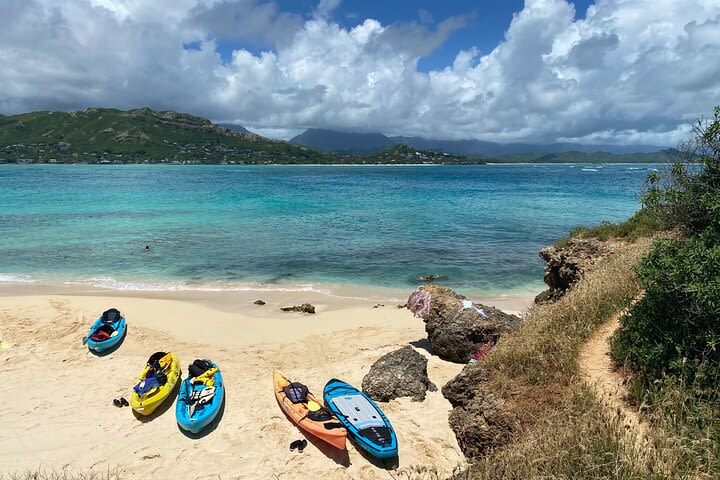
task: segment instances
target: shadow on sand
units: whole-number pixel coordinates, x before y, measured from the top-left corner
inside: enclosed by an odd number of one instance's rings
[[[282,407],[281,410],[286,417],[290,422],[307,441],[336,463],[346,468],[350,466],[350,461],[347,449],[341,450],[332,446],[309,433],[305,431],[292,421],[285,411]]]
[[[127,327],[123,334],[122,338],[112,347],[104,351],[98,352],[88,347],[88,351],[94,355],[98,357],[104,357],[110,355],[120,348],[124,342],[126,338],[128,333]]]
[[[191,439],[200,439],[208,435],[216,429],[223,417],[225,409],[226,404],[225,399],[225,392],[223,388],[223,400],[221,404],[220,408],[216,416],[211,423],[210,423],[198,433],[193,433],[183,429],[177,424],[180,431],[187,437]]]
[[[175,401],[179,392],[182,383],[179,378],[172,391],[170,393],[161,404],[154,412],[149,415],[145,416],[133,410],[134,416],[139,420],[144,423],[150,422],[164,413],[175,404]]]
[[[409,342],[409,344],[416,348],[424,350],[431,354],[432,354],[432,348],[430,343],[428,339],[426,338],[421,338],[421,339],[414,341]]]

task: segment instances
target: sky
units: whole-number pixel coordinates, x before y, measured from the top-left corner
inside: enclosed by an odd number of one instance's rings
[[[307,128],[422,136],[439,139],[476,139],[500,142],[569,142],[628,145],[674,145],[688,135],[689,123],[720,103],[720,0],[441,0],[363,0],[1,0],[0,5],[0,114],[13,114],[36,110],[68,110],[100,107],[170,109],[207,117],[214,121],[236,123],[269,137],[287,139]]]

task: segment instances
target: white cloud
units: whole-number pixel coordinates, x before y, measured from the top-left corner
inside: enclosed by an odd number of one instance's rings
[[[709,111],[720,98],[720,4],[715,0],[597,0],[583,19],[575,20],[573,6],[564,0],[526,0],[524,9],[515,15],[502,43],[482,58],[474,47],[460,52],[446,69],[425,73],[417,70],[418,58],[434,50],[468,20],[457,16],[434,25],[411,23],[385,25],[369,18],[348,29],[327,18],[340,2],[322,0],[309,21],[280,10],[273,1],[252,0],[5,0],[1,8],[5,26],[0,32],[0,112],[12,113],[34,109],[80,108],[92,105],[168,108],[200,114],[221,121],[233,121],[280,136],[307,127],[335,128],[448,138],[475,138],[498,141],[545,141],[564,139],[583,142],[672,144],[684,136],[686,122]],[[259,54],[237,49],[228,63],[216,51],[225,39],[266,45],[270,49]],[[186,45],[198,42],[199,49],[185,49]]]

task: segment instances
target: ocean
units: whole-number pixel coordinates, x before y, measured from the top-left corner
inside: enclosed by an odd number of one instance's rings
[[[376,288],[409,291],[419,284],[415,277],[431,274],[441,276],[439,283],[472,295],[525,295],[542,291],[543,264],[537,250],[565,236],[572,227],[626,219],[640,208],[638,194],[648,173],[658,165],[517,164],[513,165],[445,166],[318,166],[0,165],[0,282],[84,285],[125,290],[315,290],[331,293]]]

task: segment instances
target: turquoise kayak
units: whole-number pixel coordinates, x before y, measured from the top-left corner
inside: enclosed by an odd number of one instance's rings
[[[90,349],[97,352],[102,352],[112,348],[120,343],[127,331],[127,325],[126,320],[117,309],[112,308],[104,312],[100,318],[92,325],[88,337],[87,344]]]
[[[209,360],[203,360],[197,359],[188,368],[188,376],[182,383],[176,404],[176,417],[178,425],[184,430],[193,433],[199,433],[215,419],[220,411],[224,400],[224,387],[221,372],[215,363]]]

